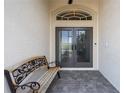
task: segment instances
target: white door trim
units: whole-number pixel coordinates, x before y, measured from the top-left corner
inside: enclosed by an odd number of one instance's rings
[[[76,5],[72,5],[70,6],[66,6],[55,10],[53,11],[51,11],[50,16],[50,61],[55,61],[55,28],[58,27],[93,27],[93,67],[89,68],[61,68],[64,70],[97,70],[98,68],[98,20],[97,22],[98,18],[96,12],[91,9],[87,8],[82,6],[83,7],[79,6],[79,7]],[[56,18],[56,14],[59,12],[64,10],[65,9],[67,10],[67,7],[69,8],[68,9],[72,9],[79,8],[86,11],[92,12],[93,20],[91,21],[92,20],[88,21],[64,21],[60,20],[62,21],[57,21]],[[97,45],[94,45],[95,42]]]

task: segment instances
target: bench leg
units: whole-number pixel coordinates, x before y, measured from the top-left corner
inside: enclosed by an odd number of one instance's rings
[[[61,73],[57,72],[58,78],[61,78],[60,74]]]

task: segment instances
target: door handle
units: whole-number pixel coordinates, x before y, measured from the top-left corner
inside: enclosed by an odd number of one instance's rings
[[[76,51],[77,47],[75,44],[75,49]]]
[[[77,46],[76,45],[72,45],[72,50],[76,50],[77,48]]]
[[[72,46],[72,51],[73,49],[73,44]]]

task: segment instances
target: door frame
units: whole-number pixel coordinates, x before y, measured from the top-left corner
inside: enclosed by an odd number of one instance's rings
[[[55,61],[56,57],[55,56],[56,51],[55,44],[55,28],[58,27],[93,27],[93,43],[96,43],[96,45],[93,45],[93,67],[91,68],[61,68],[61,70],[98,70],[98,44],[99,46],[98,41],[98,17],[97,12],[92,9],[89,8],[82,5],[72,5],[70,6],[66,5],[61,7],[60,7],[56,9],[50,11],[50,56],[49,61]],[[58,12],[63,11],[68,9],[68,10],[77,9],[83,10],[88,12],[93,16],[93,20],[87,21],[65,21],[67,20],[63,21],[62,20],[60,21],[56,20],[56,14],[57,16]]]

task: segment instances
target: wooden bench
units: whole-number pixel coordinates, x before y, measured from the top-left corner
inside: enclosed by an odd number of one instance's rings
[[[40,57],[37,57],[30,59],[23,63],[13,66],[12,68],[6,69],[4,71],[5,76],[6,76],[9,87],[10,87],[11,93],[45,93],[50,84],[56,75],[57,73],[59,78],[60,78],[59,69],[59,67],[58,66],[54,67],[49,67],[49,64],[52,64],[52,62],[50,63],[48,63],[46,57],[44,56]]]

